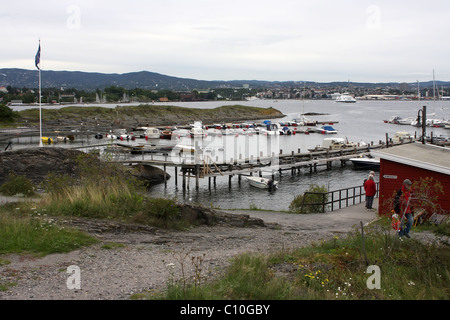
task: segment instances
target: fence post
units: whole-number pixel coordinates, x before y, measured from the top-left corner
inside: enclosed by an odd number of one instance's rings
[[[325,212],[325,201],[326,193],[323,193],[322,196],[322,210],[324,214]]]
[[[331,195],[332,195],[331,200],[331,211],[334,211],[334,193],[332,190]]]

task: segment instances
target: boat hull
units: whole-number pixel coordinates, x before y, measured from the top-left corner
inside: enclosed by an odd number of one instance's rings
[[[362,158],[353,158],[349,160],[354,164],[355,169],[362,169],[379,170],[380,168],[380,162],[378,159]]]
[[[247,180],[251,186],[261,189],[273,189],[277,187],[277,181],[273,181],[269,179],[264,178],[252,177],[247,177]]]

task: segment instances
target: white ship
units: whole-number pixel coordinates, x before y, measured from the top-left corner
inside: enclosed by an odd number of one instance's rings
[[[346,103],[356,103],[356,99],[347,93],[345,93],[341,95],[335,100],[335,102]]]

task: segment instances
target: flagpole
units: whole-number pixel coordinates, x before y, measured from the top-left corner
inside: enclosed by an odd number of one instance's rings
[[[42,116],[41,99],[41,70],[39,67],[39,108],[40,126],[40,141],[39,146],[42,147],[43,147],[42,134]]]
[[[41,96],[41,72],[40,55],[41,51],[40,42],[40,38],[39,40],[39,47],[38,51],[39,59],[40,60],[36,61],[36,67],[38,68],[39,72],[39,110],[40,128],[40,132],[39,147],[43,147],[42,134],[42,115]]]

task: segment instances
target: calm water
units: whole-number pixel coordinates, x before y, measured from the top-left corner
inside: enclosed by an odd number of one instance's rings
[[[244,178],[239,185],[237,176],[233,177],[231,187],[228,182],[228,176],[217,177],[217,182],[215,186],[208,187],[208,179],[200,179],[200,188],[198,192],[195,188],[195,179],[191,177],[189,190],[183,190],[181,184],[181,176],[178,180],[178,188],[175,184],[174,170],[169,168],[168,173],[172,175],[166,186],[163,184],[152,187],[150,191],[152,195],[174,198],[181,202],[199,203],[207,206],[212,205],[223,208],[248,208],[252,206],[264,209],[287,210],[293,198],[307,190],[311,184],[325,185],[330,191],[348,187],[359,186],[366,177],[368,172],[353,169],[350,163],[344,168],[340,168],[337,162],[330,171],[321,168],[317,173],[310,174],[308,169],[302,169],[301,174],[291,175],[290,171],[284,171],[281,177],[277,172],[275,178],[280,181],[277,191],[271,192],[250,187]],[[427,105],[427,118],[450,119],[450,101],[443,102],[379,101],[359,101],[355,104],[341,104],[330,101],[305,101],[281,100],[277,101],[265,100],[262,101],[237,102],[244,105],[263,107],[272,107],[281,111],[287,117],[273,121],[291,120],[298,117],[302,113],[307,113],[311,112],[323,114],[308,117],[313,120],[335,122],[333,126],[339,133],[331,136],[346,138],[352,142],[372,142],[385,141],[386,132],[391,138],[397,131],[407,131],[413,134],[417,131],[418,137],[422,130],[408,125],[404,126],[383,123],[393,116],[409,117],[415,118],[422,106]],[[280,136],[275,146],[285,153],[295,152],[299,149],[303,152],[320,144],[326,136],[319,134],[312,134],[308,135],[299,134],[288,136]],[[239,137],[232,145],[234,154],[245,154],[247,149],[253,146],[256,140]],[[200,108],[212,108],[228,104],[224,102],[202,102],[200,103],[169,103],[173,105]],[[37,145],[38,140],[27,138],[13,140],[16,148],[30,145]],[[428,136],[432,131],[434,136],[442,135],[448,138],[450,134],[450,130],[442,128],[427,128]],[[85,136],[82,141],[76,142],[77,145],[97,144],[106,140],[97,140],[90,136]]]

